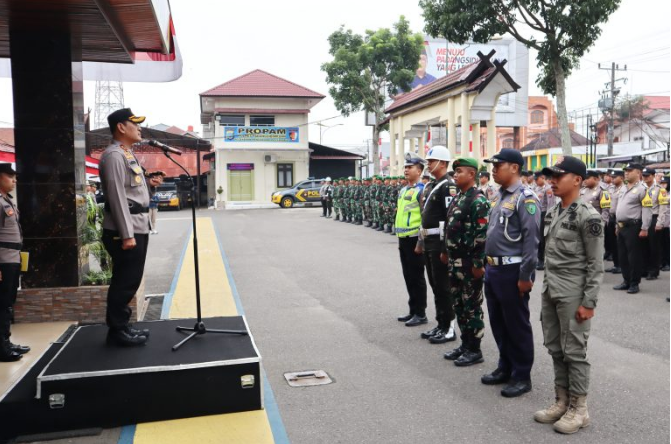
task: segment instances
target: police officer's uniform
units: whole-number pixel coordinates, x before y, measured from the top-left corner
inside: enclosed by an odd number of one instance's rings
[[[478,187],[486,197],[490,203],[495,199],[497,193],[497,188],[493,186],[490,182],[483,185],[479,185]],[[485,177],[489,180],[490,178],[490,172],[483,171],[478,173],[478,178]]]
[[[648,232],[648,237],[643,240],[644,267],[643,272],[647,280],[653,280],[658,278],[660,265],[660,241],[656,227],[658,223],[660,208],[659,198],[662,187],[658,184],[653,182],[649,188],[645,182],[647,196],[644,203],[651,204],[652,215]],[[656,172],[654,169],[646,167],[642,171],[643,176],[654,176]]]
[[[137,292],[143,276],[150,228],[148,209],[150,194],[143,170],[130,147],[123,146],[116,140],[105,149],[100,160],[100,175],[102,188],[106,198],[102,241],[113,261],[112,277],[108,293],[106,321],[111,333],[124,332],[137,336],[137,331],[131,331],[128,324],[132,311],[128,304]],[[136,245],[133,249],[122,250],[122,240],[135,238]],[[118,111],[108,117],[112,128],[116,127],[116,119],[121,118],[115,115]],[[132,116],[137,122],[141,123],[145,118]]]
[[[421,217],[420,198],[423,191],[423,185],[420,179],[416,184],[403,187],[398,195],[398,210],[395,223],[395,232],[399,242],[399,253],[405,282],[409,297],[408,303],[409,309],[409,314],[398,318],[400,322],[405,322],[407,326],[414,326],[428,323],[426,315],[427,295],[427,288],[424,273],[425,264],[423,255],[415,253],[421,226]],[[410,153],[406,153],[405,166],[423,164],[424,160]]]
[[[605,228],[605,237],[606,251],[610,252],[610,256],[613,262],[613,267],[604,271],[613,273],[620,274],[621,272],[617,243],[616,228],[616,212],[618,200],[620,193],[625,186],[624,182],[617,187],[614,182],[609,185],[609,191],[611,198],[611,206],[609,210],[609,221]],[[616,177],[620,177],[624,178],[624,171],[620,170],[612,170],[610,174],[614,181]]]
[[[500,352],[498,367],[492,374],[483,376],[483,383],[498,383],[512,379],[511,383],[502,390],[502,395],[509,397],[518,396],[531,390],[530,373],[534,358],[533,334],[529,318],[529,294],[519,296],[518,281],[534,281],[537,261],[537,251],[540,235],[540,212],[538,198],[532,190],[519,181],[507,188],[501,187],[491,209],[485,249],[488,264],[486,268],[485,283],[485,291],[491,328]],[[520,153],[512,149],[503,149],[492,158],[484,161],[490,163],[510,162],[522,166],[524,161]]]
[[[629,293],[638,293],[642,270],[643,255],[642,251],[643,243],[639,237],[639,233],[649,228],[652,218],[652,203],[648,198],[645,186],[640,181],[634,184],[623,186],[619,193],[617,205],[616,214],[619,259],[623,277],[623,282],[613,288],[617,290],[625,290]],[[642,170],[642,165],[631,163],[626,166],[625,170],[637,169]]]
[[[669,271],[670,253],[670,245],[669,228],[671,220],[669,200],[669,194],[666,188],[662,187],[659,196],[659,202],[660,206],[659,217],[657,221],[657,226],[661,227],[659,234],[661,248],[660,249],[660,265],[661,271]],[[663,184],[669,185],[669,176],[664,176],[660,182]]]
[[[12,317],[12,309],[15,302],[19,285],[20,267],[20,253],[23,239],[20,225],[18,209],[11,200],[13,196],[0,193],[0,244],[0,271],[1,275],[0,284],[0,362],[10,362],[20,359],[21,355],[29,351],[29,347],[12,344],[10,340],[10,329]],[[0,164],[0,173],[12,175],[16,174],[9,164]]]
[[[546,239],[546,269],[544,275],[542,293],[541,318],[545,345],[553,360],[557,402],[564,401],[554,412],[547,410],[536,414],[535,419],[540,422],[555,422],[555,430],[566,433],[571,433],[589,424],[589,416],[586,410],[585,397],[589,390],[590,366],[587,356],[587,345],[591,324],[590,320],[576,321],[576,313],[580,306],[590,309],[595,309],[603,273],[603,220],[599,211],[583,199],[579,198],[565,208],[559,202],[546,216],[544,235]],[[585,178],[586,170],[584,163],[577,158],[567,157],[554,166],[543,170],[547,175],[573,173]],[[571,408],[579,410],[562,418]]]
[[[536,194],[539,200],[541,215],[541,226],[540,231],[542,234],[544,227],[544,220],[548,210],[550,208],[555,205],[555,198],[552,192],[551,186],[546,182],[544,185],[540,186],[536,184],[531,188]],[[538,263],[536,269],[540,270],[544,269],[544,259],[545,241],[542,235],[540,239],[538,251]],[[542,171],[534,172],[534,178],[537,179],[542,175]]]
[[[603,225],[607,226],[609,219],[609,211],[611,207],[611,196],[607,189],[606,185],[601,182],[599,182],[597,186],[594,188],[583,187],[580,192],[581,201],[582,200],[592,206],[600,215],[603,221]],[[594,170],[588,170],[587,177],[594,177],[598,178],[598,172]]]

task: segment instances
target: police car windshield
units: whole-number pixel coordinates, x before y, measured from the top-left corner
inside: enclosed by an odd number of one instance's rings
[[[165,183],[158,186],[158,191],[173,191],[177,189],[176,184],[174,183]]]

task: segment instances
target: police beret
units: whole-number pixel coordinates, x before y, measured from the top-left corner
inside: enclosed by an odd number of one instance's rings
[[[624,171],[622,170],[611,170],[610,173],[611,176],[616,177],[624,177]]]
[[[600,172],[596,170],[590,169],[591,170],[587,170],[586,175],[588,177],[593,177],[598,178],[600,173]]]
[[[479,167],[477,160],[472,158],[465,157],[462,157],[455,159],[453,163],[453,169],[456,170],[456,168],[461,167],[469,167],[473,168],[477,170]]]
[[[642,175],[652,175],[656,174],[656,170],[652,168],[646,167],[642,169]]]

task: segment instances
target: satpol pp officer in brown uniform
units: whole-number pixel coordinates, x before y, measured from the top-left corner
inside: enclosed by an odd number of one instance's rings
[[[150,198],[150,186],[155,187],[161,183],[161,176],[156,176],[146,179],[144,170],[140,165],[132,150],[132,145],[141,141],[141,129],[139,125],[146,117],[135,116],[130,109],[126,108],[115,111],[108,116],[108,123],[113,136],[113,143],[106,148],[100,160],[100,175],[102,188],[106,199],[103,226],[103,242],[113,261],[113,271],[107,299],[106,321],[109,328],[108,341],[120,345],[140,345],[146,342],[149,335],[149,330],[135,330],[129,323],[132,311],[128,305],[140,286],[143,275],[150,229],[148,210]]]
[[[11,200],[12,196],[8,193],[13,191],[16,185],[16,173],[8,163],[0,164],[0,210],[0,362],[10,362],[19,360],[24,354],[30,351],[29,347],[17,345],[10,342],[10,330],[12,314],[12,308],[15,302],[19,285],[20,265],[20,252],[23,240],[19,220],[19,211]]]
[[[569,434],[589,425],[590,419],[587,411],[586,398],[589,387],[590,364],[587,358],[587,343],[603,273],[604,232],[603,221],[599,212],[593,205],[580,199],[580,187],[587,174],[585,163],[574,157],[566,156],[554,166],[543,169],[544,173],[551,176],[552,190],[562,201],[549,211],[546,217],[544,233],[546,240],[546,268],[543,281],[541,309],[541,320],[545,345],[552,358],[554,366],[555,402],[548,408],[535,413],[534,418],[537,422],[554,424],[554,429],[559,432]]]

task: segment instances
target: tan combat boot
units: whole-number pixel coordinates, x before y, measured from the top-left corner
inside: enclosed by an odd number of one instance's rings
[[[566,413],[562,417],[561,419],[554,424],[554,430],[560,433],[567,434],[572,434],[577,432],[581,428],[589,426],[590,422],[589,414],[588,414],[585,395],[578,395],[570,394],[569,407]]]
[[[559,420],[566,412],[569,405],[568,392],[564,387],[555,386],[555,403],[546,409],[538,411],[534,414],[534,420],[540,423],[547,424],[553,423]]]

